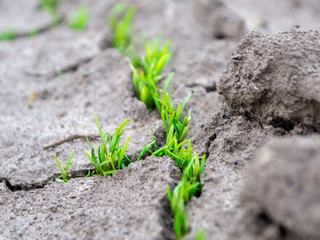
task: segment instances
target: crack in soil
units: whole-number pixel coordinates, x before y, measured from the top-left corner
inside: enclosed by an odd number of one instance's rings
[[[186,84],[185,85],[186,87],[191,88],[201,87],[204,88],[207,93],[212,92],[216,92],[217,90],[216,84],[214,81],[213,85],[206,86],[206,85],[196,83]]]
[[[31,72],[27,71],[26,73],[32,76],[36,77],[40,77],[44,76],[48,78],[54,78],[62,74],[73,72],[76,72],[81,65],[90,62],[96,55],[95,56],[91,56],[84,59],[71,64],[65,66],[60,68],[61,69],[50,70],[52,71],[42,73],[36,72]]]
[[[173,227],[173,223],[174,217],[172,212],[171,209],[170,203],[166,194],[160,201],[161,208],[159,212],[159,221],[163,229],[161,233],[163,239],[169,239],[167,240],[174,239],[175,239],[175,232]],[[175,186],[170,186],[170,191],[172,191],[173,190]]]
[[[86,137],[87,136],[89,140],[97,140],[95,139],[101,136],[99,135],[91,135],[79,134],[75,134],[70,136],[69,136],[65,138],[61,139],[46,145],[43,148],[43,150],[46,150],[52,147],[54,147],[70,141],[72,141],[76,139],[82,139],[86,140],[85,136]]]
[[[217,136],[214,132],[207,140],[205,144],[205,149],[206,159],[208,159],[210,155],[210,153],[209,149],[211,145],[211,144],[216,138]]]
[[[25,38],[30,38],[30,35],[31,37],[33,33],[37,35],[44,33],[52,29],[53,27],[51,23],[46,25],[45,25],[36,29],[26,32],[17,32],[14,40]],[[60,16],[55,27],[62,24],[64,22],[65,18],[65,16]]]
[[[60,174],[55,174],[42,181],[34,183],[28,183],[12,184],[8,178],[0,178],[0,182],[4,182],[6,186],[11,192],[20,191],[30,191],[36,189],[41,189],[45,187],[49,182],[53,181],[61,176]],[[85,177],[88,173],[88,171],[92,171],[95,169],[91,169],[87,170],[80,170],[72,171],[69,173],[68,174],[68,180],[75,178]]]

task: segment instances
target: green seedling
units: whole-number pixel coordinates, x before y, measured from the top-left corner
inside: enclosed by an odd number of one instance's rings
[[[126,12],[125,10],[127,9],[127,5],[123,3],[117,3],[112,9],[110,14],[108,18],[109,25],[111,29],[112,37],[111,41],[113,46],[121,53],[126,55],[130,58],[128,50],[130,47],[134,33],[134,31],[132,25],[132,20],[134,16],[135,11],[135,7],[134,6],[130,6]],[[135,52],[131,49],[131,53]]]
[[[56,154],[54,154],[55,159],[61,173],[62,179],[55,179],[55,182],[64,182],[64,183],[68,182],[67,177],[68,173],[68,169],[74,154],[74,149],[73,149],[70,155],[65,168],[65,172],[64,173],[59,162],[57,158]]]
[[[43,9],[48,12],[48,13],[51,17],[51,26],[53,27],[57,25],[58,25],[59,21],[59,16],[57,8],[60,1],[61,0],[38,0],[40,5],[42,8]]]
[[[60,1],[61,0],[38,0],[41,7],[45,9],[56,9]]]
[[[150,149],[155,143],[155,141],[153,141],[150,143],[145,145],[145,146],[141,152],[140,152],[138,156],[138,160],[142,160],[142,157],[148,152],[150,152],[152,155],[152,151]]]
[[[196,236],[194,240],[205,240],[206,238],[206,236],[204,231],[201,227],[198,231]]]
[[[167,194],[171,207],[174,217],[174,225],[173,225],[177,238],[178,239],[182,239],[182,237],[186,235],[188,229],[187,220],[187,215],[184,209],[185,204],[187,203],[192,196],[192,192],[194,192],[195,186],[194,186],[189,182],[185,176],[182,176],[182,180],[180,182],[173,191],[173,193],[172,194],[168,186],[167,189]]]
[[[184,117],[182,122],[180,122],[181,114],[183,111],[187,102],[192,95],[194,93],[190,93],[186,98],[183,103],[181,107],[180,103],[177,107],[177,111],[176,109],[175,111],[171,103],[170,96],[169,94],[163,94],[163,100],[157,99],[161,106],[161,109],[160,114],[167,134],[168,134],[171,127],[172,126],[174,126],[174,135],[180,143],[185,138],[188,132],[189,124],[189,122],[191,118],[191,110],[189,110],[188,116]]]
[[[156,142],[157,141],[153,138],[152,129],[150,126],[150,136],[152,140],[152,142],[148,144],[146,144],[146,145],[143,150],[142,150],[138,156],[138,160],[141,160],[145,153],[146,154],[148,152],[152,154],[155,153],[150,150],[152,147],[153,146],[155,151],[159,150],[158,149]]]
[[[7,27],[7,28],[3,30],[0,34],[0,41],[11,41],[15,40],[17,36],[17,32],[15,28],[11,27]]]
[[[182,177],[181,181],[174,190],[172,195],[169,188],[167,188],[167,193],[168,197],[174,217],[174,228],[177,238],[180,239],[187,233],[187,217],[184,211],[184,205],[194,196],[202,192],[202,188],[200,178],[204,168],[205,158],[205,154],[203,157],[199,158],[196,152],[193,154],[191,147],[191,142],[192,141],[188,140],[187,150],[177,143],[175,138],[173,138],[174,146],[178,147],[173,147],[174,151],[170,152],[167,148],[166,151],[177,163],[179,167],[183,170]],[[172,135],[173,126],[172,125],[169,135]]]
[[[160,98],[159,92],[157,88],[158,82],[161,78],[160,74],[165,66],[170,61],[172,54],[170,47],[172,42],[168,41],[160,48],[160,38],[155,38],[154,40],[143,44],[144,55],[142,59],[138,61],[132,61],[131,67],[133,74],[133,83],[135,87],[138,98],[143,102],[144,102],[147,108],[151,112],[157,106],[158,110],[160,107],[157,103],[156,99]],[[174,74],[170,74],[165,83],[170,83],[170,82]],[[167,86],[167,84],[164,85]]]
[[[124,132],[123,128],[129,120],[129,118],[122,122],[115,132],[111,138],[109,131],[105,135],[101,128],[96,115],[95,114],[95,119],[101,139],[101,143],[98,148],[98,158],[95,154],[94,147],[90,144],[89,140],[86,135],[87,141],[90,147],[90,153],[86,152],[87,156],[95,168],[95,174],[103,176],[109,175],[116,171],[116,169],[123,169],[125,166],[123,160],[126,159],[130,162],[132,161],[125,155],[129,140],[129,135],[123,147],[121,147],[119,142],[120,138]],[[119,164],[116,167],[116,161]]]
[[[71,29],[76,30],[81,30],[85,29],[86,25],[87,25],[88,17],[88,8],[86,4],[81,4],[78,10],[70,19],[68,24]]]
[[[190,172],[187,172],[191,180],[192,177],[196,177],[196,181],[200,181],[200,177],[203,171],[206,157],[206,155],[199,157],[196,152],[192,152],[191,144],[191,140],[185,140],[179,144],[178,145],[176,141],[174,141],[174,147],[171,147],[173,148],[167,150],[168,155],[174,159],[179,167],[183,170],[187,170]],[[182,144],[188,142],[187,147],[187,149],[183,149]]]
[[[181,148],[183,144],[187,142],[187,140],[184,141],[179,143],[174,135],[174,126],[171,126],[168,134],[167,135],[166,143],[165,146],[157,150],[153,153],[153,155],[161,157],[163,155],[172,157],[174,155],[170,152],[177,152]]]
[[[39,33],[40,32],[36,29],[32,30],[28,33],[28,35],[31,39],[32,38],[36,37]]]

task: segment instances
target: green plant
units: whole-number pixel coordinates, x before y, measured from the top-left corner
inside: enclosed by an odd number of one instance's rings
[[[59,4],[60,0],[39,0],[39,3],[42,8],[46,9],[51,8],[49,9],[56,8],[57,8],[58,4]]]
[[[86,25],[87,25],[88,17],[88,8],[86,4],[81,4],[78,10],[70,19],[68,24],[71,29],[77,30],[81,30],[85,29]]]
[[[145,145],[145,146],[141,152],[140,152],[138,156],[138,160],[141,160],[144,154],[146,154],[148,152],[152,153],[153,152],[149,149],[155,144],[155,141],[153,141],[150,143]]]
[[[40,32],[36,29],[32,30],[28,33],[28,35],[30,38],[36,37],[39,33]]]
[[[201,228],[200,228],[197,233],[196,238],[195,236],[195,240],[205,240],[206,238],[206,236],[204,230]]]
[[[59,22],[59,16],[57,8],[60,1],[61,0],[38,0],[41,7],[43,9],[48,12],[48,13],[51,17],[51,25],[52,27],[56,26]]]
[[[177,238],[180,239],[186,234],[188,229],[187,220],[187,215],[185,211],[184,212],[184,207],[189,200],[194,196],[195,196],[198,190],[198,187],[200,183],[196,181],[190,181],[188,174],[183,173],[182,178],[178,185],[175,188],[172,194],[169,187],[167,187],[167,194],[171,207],[174,217],[174,228]]]
[[[11,27],[7,27],[7,28],[3,30],[0,34],[0,41],[11,41],[15,40],[17,36],[17,32],[15,28]]]
[[[176,111],[173,107],[170,98],[170,94],[165,94],[165,92],[162,96],[162,100],[158,99],[157,100],[160,104],[161,108],[160,113],[167,135],[168,134],[171,127],[172,126],[174,126],[174,135],[177,139],[179,143],[180,142],[183,141],[186,136],[188,132],[189,124],[189,122],[191,118],[191,109],[189,109],[188,116],[184,117],[182,122],[180,121],[181,115],[188,101],[192,95],[194,93],[190,93],[185,99],[182,105],[178,105]]]
[[[152,154],[154,153],[150,150],[152,147],[153,146],[156,152],[158,150],[157,146],[156,141],[153,137],[152,132],[152,128],[150,128],[150,136],[152,140],[152,142],[148,144],[147,143],[141,152],[140,152],[138,156],[138,160],[142,160],[142,158],[148,151],[151,155]]]
[[[187,221],[187,215],[184,210],[185,205],[194,194],[196,190],[196,187],[189,181],[185,175],[182,175],[182,179],[173,191],[173,193],[172,194],[169,187],[167,187],[167,194],[171,207],[174,217],[174,227],[173,225],[177,238],[177,239],[181,239],[187,232],[188,228]]]
[[[68,182],[67,178],[68,172],[67,174],[68,170],[68,169],[74,154],[74,149],[73,149],[70,155],[65,168],[65,172],[64,173],[59,162],[57,158],[56,154],[54,154],[55,159],[61,173],[62,179],[57,178],[56,180],[55,178],[55,182],[64,182],[64,183]]]
[[[110,26],[112,35],[111,40],[113,46],[121,53],[128,55],[130,54],[128,50],[131,44],[132,44],[132,40],[134,33],[134,31],[132,25],[132,21],[135,11],[135,7],[131,5],[125,13],[126,8],[127,10],[127,5],[123,3],[117,3],[112,9],[108,18],[109,26]],[[131,54],[135,51],[131,49]]]
[[[157,100],[160,96],[157,86],[158,82],[161,78],[160,74],[165,66],[171,58],[172,54],[170,46],[171,46],[171,41],[167,41],[161,48],[160,45],[160,39],[159,37],[149,42],[144,41],[143,45],[143,49],[144,55],[141,59],[134,59],[130,62],[132,62],[131,67],[133,74],[133,83],[135,87],[138,99],[145,103],[147,109],[151,112],[157,106],[158,110],[160,108],[157,104]],[[173,73],[167,77],[166,83],[170,83],[173,76]]]
[[[112,137],[108,131],[105,135],[101,128],[96,115],[95,114],[95,119],[97,127],[98,127],[99,133],[101,139],[101,143],[98,148],[98,158],[95,154],[94,147],[90,143],[86,135],[86,138],[88,143],[91,151],[91,155],[86,151],[87,156],[95,168],[95,174],[104,176],[109,175],[117,170],[125,167],[123,160],[126,159],[130,162],[132,161],[125,155],[129,140],[129,135],[123,147],[121,147],[119,142],[120,138],[124,132],[122,129],[129,120],[127,119],[119,125]],[[116,167],[116,160],[118,164],[117,168]]]
[[[201,193],[202,189],[200,178],[204,168],[205,160],[206,156],[199,157],[196,152],[194,154],[192,151],[191,144],[191,140],[186,140],[178,144],[177,139],[173,136],[173,132],[174,126],[172,125],[167,138],[166,146],[163,148],[162,153],[166,154],[176,161],[177,165],[182,169],[182,178],[180,182],[174,190],[172,195],[169,188],[167,188],[167,193],[168,197],[174,217],[174,228],[177,238],[180,239],[187,233],[187,216],[184,210],[185,205],[192,197]],[[188,142],[187,149],[185,149],[181,146],[187,141]]]

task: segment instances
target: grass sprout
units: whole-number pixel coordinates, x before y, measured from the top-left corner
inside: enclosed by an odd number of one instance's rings
[[[67,177],[68,173],[68,169],[74,154],[74,149],[73,149],[70,155],[65,168],[65,172],[63,171],[59,162],[57,158],[56,154],[54,154],[55,159],[61,173],[62,179],[57,178],[56,180],[55,178],[55,182],[64,182],[64,183],[68,182]]]
[[[140,152],[138,156],[138,160],[141,160],[144,155],[148,152],[150,152],[152,155],[152,151],[149,149],[155,144],[155,140],[154,140],[150,143],[145,145],[145,146],[141,152]]]
[[[158,82],[161,78],[160,74],[171,58],[172,54],[170,46],[171,46],[171,41],[167,41],[161,48],[160,45],[160,38],[158,37],[151,41],[143,44],[143,49],[144,55],[141,60],[131,60],[131,67],[133,74],[133,83],[135,87],[138,99],[145,103],[147,109],[151,112],[157,106],[158,109],[160,109],[160,105],[157,105],[157,100],[160,96],[157,86]],[[174,74],[170,74],[166,82],[170,82]]]
[[[53,27],[57,25],[58,25],[59,21],[59,16],[57,8],[60,1],[61,0],[38,0],[40,5],[42,8],[43,9],[48,12],[48,13],[51,17],[51,26]]]
[[[109,25],[111,29],[112,35],[112,45],[121,53],[126,55],[130,55],[128,50],[130,46],[132,43],[132,39],[134,34],[134,30],[132,26],[132,20],[134,16],[135,11],[135,7],[133,6],[127,7],[127,5],[123,3],[117,3],[112,9],[108,18]],[[131,53],[135,52],[131,49]]]
[[[28,34],[29,37],[32,38],[36,37],[39,33],[40,32],[36,29],[32,29],[34,30],[31,30]]]
[[[182,178],[180,182],[174,190],[172,194],[169,188],[167,188],[167,193],[168,197],[174,217],[174,228],[177,238],[177,239],[181,239],[187,232],[187,216],[184,210],[185,204],[194,196],[199,196],[202,190],[200,178],[204,168],[205,160],[206,156],[199,157],[196,152],[192,152],[191,144],[191,140],[186,140],[178,144],[177,139],[173,135],[173,131],[174,127],[172,125],[167,138],[166,145],[162,151],[162,153],[170,157],[175,160],[177,164],[182,170]],[[186,149],[181,146],[187,142],[188,142]]]
[[[15,28],[11,27],[8,27],[4,29],[0,34],[0,41],[11,41],[15,40],[17,36],[17,32]]]
[[[189,109],[188,116],[184,117],[182,122],[180,121],[181,115],[186,105],[186,104],[192,95],[194,93],[191,93],[187,96],[182,105],[178,105],[176,111],[172,105],[170,98],[170,94],[165,94],[164,92],[163,96],[163,100],[157,99],[158,103],[161,107],[160,114],[167,134],[167,136],[172,125],[174,128],[174,135],[177,139],[179,142],[183,141],[186,136],[188,132],[189,124],[189,122],[191,118],[191,109]]]
[[[192,197],[196,195],[198,188],[199,182],[191,181],[189,181],[188,177],[186,174],[182,174],[182,178],[179,183],[173,191],[172,194],[169,187],[167,187],[167,194],[171,207],[174,217],[174,225],[173,225],[176,235],[177,239],[182,239],[182,237],[186,235],[187,231],[188,231],[187,216],[186,212],[184,210],[186,204]]]
[[[81,4],[79,8],[75,14],[70,19],[68,24],[71,29],[77,30],[79,31],[85,29],[85,28],[87,24],[89,12],[88,14],[88,8],[86,4]]]
[[[174,225],[173,225],[176,235],[177,239],[182,239],[183,236],[185,236],[188,230],[187,220],[187,215],[185,211],[184,212],[185,205],[192,196],[192,193],[196,191],[195,190],[196,186],[195,186],[187,180],[186,176],[182,174],[182,178],[177,186],[173,191],[172,194],[168,186],[167,188],[167,194],[171,207],[174,217]]]
[[[206,236],[204,231],[201,227],[199,230],[198,228],[197,234],[194,240],[205,240],[206,238]]]
[[[95,114],[95,119],[96,123],[102,143],[98,146],[98,156],[95,155],[94,147],[90,143],[88,138],[86,137],[88,143],[91,151],[90,152],[86,152],[87,156],[95,168],[95,174],[103,176],[110,175],[118,169],[123,169],[125,166],[123,160],[126,159],[130,162],[132,161],[125,155],[129,140],[129,135],[127,138],[125,143],[123,147],[121,147],[119,141],[124,132],[123,128],[130,119],[127,119],[119,125],[112,137],[108,131],[105,135],[101,128],[96,115]],[[115,165],[117,161],[117,166]]]

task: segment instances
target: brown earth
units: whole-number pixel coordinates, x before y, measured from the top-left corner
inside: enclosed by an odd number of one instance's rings
[[[255,1],[251,0],[192,0],[141,1],[125,1],[135,4],[137,9],[134,24],[138,32],[144,30],[148,39],[161,33],[164,39],[172,39],[174,51],[173,59],[165,71],[166,76],[172,69],[176,72],[172,85],[174,103],[180,103],[192,90],[197,90],[187,106],[192,108],[192,121],[188,137],[192,138],[193,148],[199,154],[207,154],[207,160],[202,178],[203,192],[199,198],[193,198],[187,206],[190,229],[186,239],[193,239],[198,229],[203,227],[208,239],[319,239],[319,177],[319,137],[308,135],[318,135],[320,128],[320,58],[319,13],[320,0]],[[145,144],[150,142],[149,130],[151,126],[158,143],[163,142],[163,129],[157,112],[149,114],[143,103],[136,99],[131,80],[130,68],[126,59],[110,47],[110,35],[106,20],[108,12],[117,1],[89,0],[85,1],[65,0],[58,6],[62,17],[68,17],[83,2],[88,4],[90,16],[87,28],[81,32],[71,31],[62,20],[58,27],[50,29],[50,17],[40,9],[36,0],[12,1],[0,1],[0,30],[10,25],[17,29],[19,38],[12,42],[0,42],[0,214],[0,239],[175,239],[172,227],[172,218],[165,191],[166,186],[173,188],[179,179],[179,172],[171,159],[150,157],[108,177],[83,178],[92,166],[84,153],[90,148],[82,137],[43,149],[47,145],[74,135],[92,134],[92,142],[96,147],[99,143],[94,118],[96,113],[103,128],[112,132],[125,118],[130,118],[124,136],[131,136],[127,152],[134,162]],[[64,166],[72,149],[76,151],[70,167],[70,181],[64,184],[52,182],[60,173],[53,157],[54,152]],[[44,28],[42,32],[33,38],[27,37],[26,33],[36,28]],[[36,96],[31,104],[27,103],[33,92]],[[301,25],[300,29],[293,26]]]

